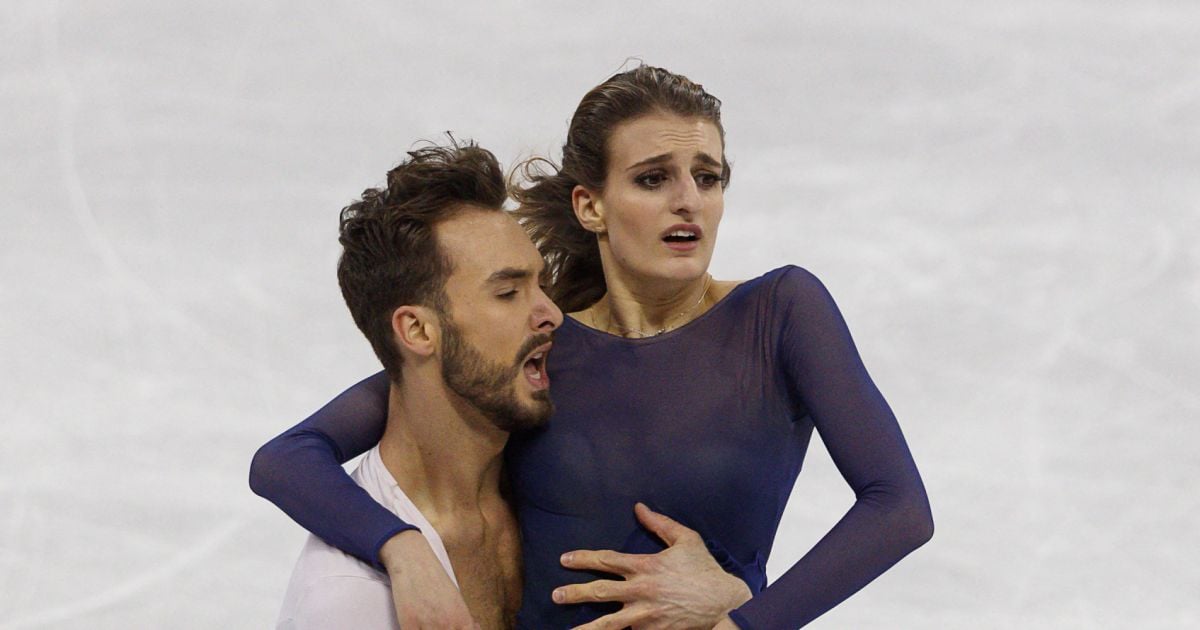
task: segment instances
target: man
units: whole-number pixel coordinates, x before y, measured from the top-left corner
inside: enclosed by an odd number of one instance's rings
[[[405,557],[404,567],[388,565],[393,580],[404,580],[405,610],[438,610],[438,627],[512,627],[520,600],[521,584],[519,532],[512,509],[501,495],[502,452],[510,431],[541,425],[551,413],[545,362],[553,331],[562,323],[562,313],[540,289],[543,261],[520,226],[501,208],[507,196],[501,170],[492,154],[471,144],[413,150],[408,161],[389,172],[386,188],[369,191],[342,212],[340,241],[345,249],[338,265],[339,286],[356,323],[368,339],[390,379],[388,422],[380,444],[368,452],[353,476],[377,501],[419,529],[396,534],[385,546],[385,556]],[[424,626],[423,619],[397,619],[389,577],[311,535],[294,569],[278,624],[280,628],[379,628]]]
[[[536,427],[552,413],[545,365],[553,331],[562,323],[562,314],[541,290],[542,259],[521,227],[501,208],[507,196],[500,167],[489,152],[469,144],[410,151],[411,159],[389,172],[386,188],[364,192],[363,199],[342,211],[338,280],[348,307],[382,363],[389,379],[388,419],[380,445],[368,452],[353,477],[375,500],[416,528],[394,534],[380,547],[379,560],[387,575],[311,535],[293,572],[277,627],[299,630],[322,628],[512,628],[521,597],[520,536],[512,509],[501,495],[501,453],[510,431]],[[590,627],[624,627],[618,619],[636,619],[639,625],[663,627],[732,627],[724,613],[750,598],[746,584],[718,566],[697,533],[639,504],[636,517],[670,548],[647,557],[602,550],[577,552],[562,560],[570,568],[616,574],[624,579],[563,586],[554,596],[559,603],[614,601],[623,603],[622,615],[598,621]]]

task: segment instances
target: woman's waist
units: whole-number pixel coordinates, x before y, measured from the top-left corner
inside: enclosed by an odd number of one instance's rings
[[[595,571],[569,570],[560,565],[562,553],[582,549],[608,549],[631,554],[653,554],[664,550],[667,545],[638,522],[634,514],[634,500],[607,503],[605,511],[583,515],[570,515],[548,511],[527,503],[520,507],[525,582],[519,626],[533,628],[573,627],[618,610],[619,605],[609,603],[565,606],[555,604],[550,597],[554,589],[564,585],[590,582],[599,579],[621,579],[620,577]],[[752,592],[759,592],[766,584],[765,563],[770,541],[755,540],[754,528],[735,530],[725,527],[692,526],[704,540],[709,552],[726,571],[746,581]],[[696,521],[690,515],[650,503],[652,507],[686,525]],[[741,520],[741,516],[728,515],[727,521]]]

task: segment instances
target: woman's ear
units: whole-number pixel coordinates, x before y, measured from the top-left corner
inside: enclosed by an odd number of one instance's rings
[[[603,203],[600,199],[598,194],[582,185],[576,185],[572,191],[571,199],[574,211],[578,221],[584,229],[597,234],[604,234],[606,230]]]
[[[437,326],[437,318],[433,310],[426,307],[405,305],[397,308],[393,311],[391,319],[392,331],[396,344],[403,351],[407,351],[425,357],[431,356],[437,347],[438,335],[440,331]]]

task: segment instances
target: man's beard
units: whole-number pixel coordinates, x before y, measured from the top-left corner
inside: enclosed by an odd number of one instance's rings
[[[443,354],[442,377],[450,389],[484,414],[497,428],[509,432],[539,427],[545,423],[553,411],[548,389],[532,392],[533,403],[526,405],[521,403],[516,388],[516,379],[522,372],[524,361],[530,352],[552,339],[548,334],[535,335],[523,344],[511,367],[489,361],[472,345],[464,340],[460,330],[450,321],[450,317],[448,313],[441,318],[443,333],[442,350]]]

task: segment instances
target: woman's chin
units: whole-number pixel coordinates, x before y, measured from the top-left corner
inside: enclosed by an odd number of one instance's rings
[[[682,255],[671,253],[665,256],[641,257],[635,260],[621,260],[619,256],[613,256],[610,260],[613,264],[605,264],[605,274],[611,283],[614,275],[637,281],[655,283],[668,282],[673,283],[694,281],[706,277],[711,259],[711,252],[698,249]]]

